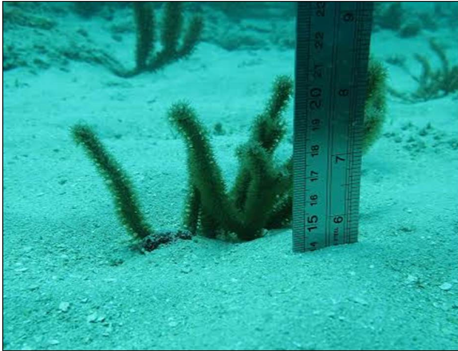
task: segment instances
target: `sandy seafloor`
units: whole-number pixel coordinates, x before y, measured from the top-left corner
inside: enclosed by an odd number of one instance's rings
[[[21,68],[4,73],[4,348],[14,349],[458,349],[458,101],[455,96],[411,104],[389,96],[389,110],[383,136],[364,158],[361,196],[360,243],[300,255],[291,253],[291,229],[274,232],[254,242],[236,244],[199,238],[170,245],[144,256],[129,249],[127,232],[117,223],[110,194],[92,164],[72,141],[68,129],[80,120],[91,124],[132,177],[149,220],[155,228],[179,227],[186,186],[185,146],[168,125],[165,116],[168,107],[177,100],[188,99],[208,128],[221,121],[226,134],[212,136],[215,153],[230,185],[236,171],[235,147],[246,139],[250,122],[261,111],[275,75],[294,73],[294,50],[246,50],[228,51],[204,41],[189,60],[178,62],[155,74],[146,74],[130,79],[116,78],[102,67],[73,62],[68,70],[52,68],[33,74]],[[428,52],[427,40],[422,36],[406,41],[384,30],[373,35],[372,54],[383,58],[395,53]],[[416,84],[398,67],[388,65],[391,86],[406,91]],[[282,160],[292,149],[287,139],[277,156]],[[456,48],[451,41],[447,54],[456,61]],[[293,113],[291,105],[285,115],[291,128]],[[408,59],[413,71],[419,69],[414,60]]]

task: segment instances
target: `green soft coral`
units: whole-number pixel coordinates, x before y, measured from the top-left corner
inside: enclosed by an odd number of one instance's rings
[[[169,111],[169,119],[186,141],[190,187],[185,213],[185,226],[190,230],[197,231],[199,226],[203,235],[215,237],[217,232],[233,233],[241,240],[247,241],[261,237],[266,224],[272,220],[271,213],[278,217],[280,212],[274,210],[284,201],[283,196],[291,186],[291,172],[286,167],[274,165],[273,154],[285,133],[285,124],[282,115],[292,95],[292,80],[285,76],[281,76],[275,81],[271,97],[264,111],[255,120],[249,140],[237,150],[240,163],[239,172],[233,188],[228,191],[220,169],[215,160],[207,132],[200,123],[194,110],[186,103],[175,104]]]
[[[175,1],[171,2],[165,2],[163,6],[164,10],[162,21],[157,21],[151,2],[143,2],[135,1],[132,3],[136,30],[135,68],[131,69],[126,69],[116,60],[108,55],[103,55],[99,60],[109,69],[118,76],[126,78],[132,77],[145,72],[151,72],[156,71],[173,62],[186,58],[191,55],[200,40],[204,26],[204,22],[201,16],[193,16],[188,26],[184,30],[184,25],[183,4]],[[157,34],[159,34],[160,47],[158,49],[156,43]]]
[[[77,124],[72,129],[72,134],[76,143],[83,146],[88,157],[93,161],[113,196],[119,220],[127,229],[134,238],[145,238],[154,232],[143,216],[135,191],[129,178],[121,166],[106,149],[95,133],[89,126],[82,124]]]
[[[293,161],[291,157],[279,165],[274,159],[274,154],[286,132],[283,115],[292,96],[293,84],[288,76],[280,76],[275,80],[270,97],[263,112],[255,118],[247,141],[236,149],[239,162],[238,174],[231,189],[227,188],[224,178],[213,152],[208,131],[204,128],[195,111],[188,103],[182,102],[174,104],[168,112],[169,120],[183,138],[187,149],[188,189],[183,220],[183,226],[193,234],[199,233],[210,238],[217,238],[220,233],[224,236],[235,235],[239,240],[248,241],[262,237],[265,229],[284,227],[291,222],[293,199]],[[73,137],[78,144],[82,144],[89,158],[93,160],[113,195],[119,219],[135,238],[144,239],[144,248],[151,250],[162,244],[179,239],[190,239],[190,233],[181,231],[175,232],[166,231],[162,236],[152,230],[141,211],[136,195],[130,180],[119,164],[105,148],[92,129],[85,125],[79,124],[72,128]],[[363,144],[363,150],[367,151],[379,136],[382,129],[386,111],[385,90],[386,73],[381,64],[372,61],[369,66],[368,91],[366,99]]]

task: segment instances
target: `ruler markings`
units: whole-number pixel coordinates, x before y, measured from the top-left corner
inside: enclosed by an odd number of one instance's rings
[[[293,231],[295,234],[293,237],[293,246],[296,251],[305,251],[305,230],[303,220],[305,213],[305,204],[306,190],[305,186],[306,180],[301,177],[296,177],[294,184],[293,201]],[[295,94],[302,96],[307,93],[308,87],[307,78],[303,76],[310,74],[306,70],[310,65],[308,61],[310,56],[309,44],[305,41],[296,40],[296,54],[304,59],[304,64],[300,65],[296,65],[295,71],[296,79]],[[306,111],[305,105],[306,101],[302,99],[295,99],[295,112],[299,115],[294,120],[294,130],[299,132],[294,132],[294,145],[305,145],[307,137],[307,119],[305,115],[301,115]],[[310,33],[311,14],[310,7],[302,7],[298,12],[296,28],[297,33]],[[294,174],[298,174],[305,175],[306,169],[306,162],[301,161],[306,159],[305,154],[305,148],[297,148],[293,155],[293,170]]]
[[[328,144],[327,150],[328,154],[327,158],[328,164],[327,163],[328,175],[326,189],[326,214],[329,214],[332,210],[332,184],[333,176],[332,157],[334,137],[334,128],[332,127],[334,122],[334,112],[336,109],[336,101],[333,88],[330,93],[330,112],[328,118],[328,130],[332,131],[328,135]],[[335,7],[334,12],[334,27],[331,62],[336,62],[338,57],[338,46],[335,39],[339,40],[340,21],[337,19],[341,16],[336,5]],[[331,220],[330,216],[326,216],[325,227],[325,246],[331,245],[331,237],[330,229],[331,225],[330,220]],[[336,71],[336,65],[333,65],[330,81],[330,86],[333,87],[336,85],[337,72]]]
[[[344,239],[344,243],[350,243],[350,226],[353,225],[353,219],[352,215],[353,206],[348,206],[354,194],[352,191],[352,186],[354,173],[353,172],[355,165],[354,163],[355,159],[355,154],[354,156],[349,158],[349,162],[347,174],[347,186],[345,186],[346,198],[345,197],[346,210],[350,212],[345,224]],[[362,42],[354,43],[359,40],[357,34],[353,38],[354,41],[353,46],[354,50],[353,55],[353,63],[351,71],[352,79],[352,84],[354,87],[355,92],[350,99],[352,107],[356,103],[355,98],[357,95],[358,87],[357,82],[355,85],[355,80],[357,80],[355,69],[356,62],[355,61],[360,57],[358,47],[361,48]],[[359,136],[357,134],[358,122],[354,117],[354,110],[351,108],[350,112],[352,117],[349,122],[347,128],[347,135],[349,136],[347,140],[347,149],[354,150],[355,142]]]
[[[368,53],[370,39],[372,4],[363,2],[298,2],[297,34],[295,116],[294,151],[293,250],[300,252],[314,250],[322,247],[357,241],[362,141],[362,129],[367,73]]]

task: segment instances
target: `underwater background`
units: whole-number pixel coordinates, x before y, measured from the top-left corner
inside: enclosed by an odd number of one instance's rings
[[[148,222],[156,229],[180,228],[188,187],[186,143],[166,117],[172,104],[187,100],[204,126],[226,183],[233,185],[239,166],[236,149],[249,138],[254,119],[264,111],[276,77],[284,75],[294,78],[296,4],[292,2],[183,3],[184,33],[196,15],[204,21],[200,39],[185,58],[174,59],[157,69],[136,70],[136,23],[131,2],[3,2],[4,142],[4,348],[12,350],[117,349],[423,349],[458,350],[458,2],[375,2],[371,57],[381,62],[387,69],[387,111],[381,135],[363,158],[359,243],[302,254],[292,254],[290,226],[266,232],[262,238],[247,242],[232,242],[200,236],[163,245],[148,254],[133,249],[128,230],[119,223],[111,193],[93,163],[72,138],[72,127],[83,122],[91,127],[129,177]],[[293,101],[284,110],[287,131],[274,157],[280,163],[292,155]],[[164,25],[166,3],[153,3],[157,32]]]

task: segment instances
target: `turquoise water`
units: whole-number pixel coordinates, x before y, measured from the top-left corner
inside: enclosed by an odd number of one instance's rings
[[[458,273],[457,219],[458,131],[457,127],[458,3],[374,3],[370,59],[383,66],[387,79],[373,91],[376,99],[365,107],[366,124],[373,116],[375,128],[365,132],[370,143],[362,158],[358,242],[300,254],[292,253],[291,205],[296,33],[296,4],[275,2],[189,2],[178,5],[164,3],[64,2],[3,2],[4,40],[4,140],[4,261],[4,349],[458,349]],[[325,5],[313,2],[314,10]]]

